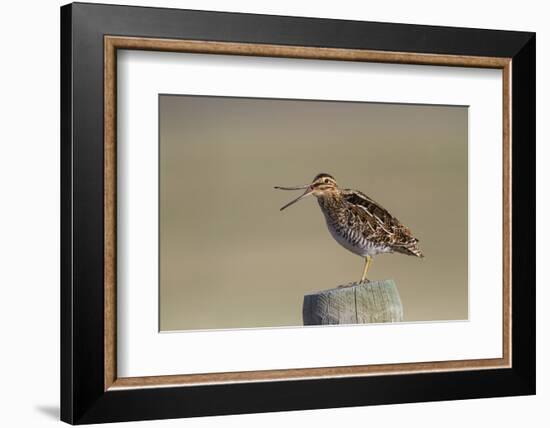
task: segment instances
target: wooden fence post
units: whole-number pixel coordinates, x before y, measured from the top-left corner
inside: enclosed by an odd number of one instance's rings
[[[305,325],[349,324],[399,322],[403,321],[403,309],[396,285],[393,280],[384,280],[380,281],[372,281],[361,283],[354,283],[347,286],[312,293],[304,295],[303,310],[303,321]]]

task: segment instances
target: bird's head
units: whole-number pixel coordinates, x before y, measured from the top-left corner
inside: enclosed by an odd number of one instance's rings
[[[284,190],[305,190],[303,194],[285,205],[280,209],[281,211],[291,205],[308,196],[313,195],[317,197],[321,197],[333,193],[338,192],[338,186],[336,180],[330,175],[325,173],[321,173],[316,175],[312,182],[309,184],[298,186],[284,187],[280,186],[276,186],[275,189]]]

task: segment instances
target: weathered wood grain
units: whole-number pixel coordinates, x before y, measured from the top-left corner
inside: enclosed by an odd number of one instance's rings
[[[304,296],[303,309],[303,321],[305,325],[349,324],[395,322],[403,321],[403,310],[396,284],[393,280],[383,280],[349,284],[348,286],[311,293]]]

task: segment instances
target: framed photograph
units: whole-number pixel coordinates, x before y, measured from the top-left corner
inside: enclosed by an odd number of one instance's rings
[[[75,424],[535,394],[535,37],[534,33],[75,3],[61,7],[61,224],[61,418]]]

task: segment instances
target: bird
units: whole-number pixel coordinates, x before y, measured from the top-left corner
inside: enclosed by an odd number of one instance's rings
[[[360,191],[346,188],[340,188],[333,176],[326,173],[318,173],[310,184],[289,187],[275,186],[277,190],[305,190],[303,194],[281,207],[280,211],[311,195],[315,196],[325,219],[328,230],[334,239],[342,246],[351,252],[364,258],[364,265],[360,283],[369,282],[367,275],[374,256],[384,253],[398,253],[423,258],[424,254],[419,247],[419,240],[413,236],[409,228],[405,226],[384,207]]]

